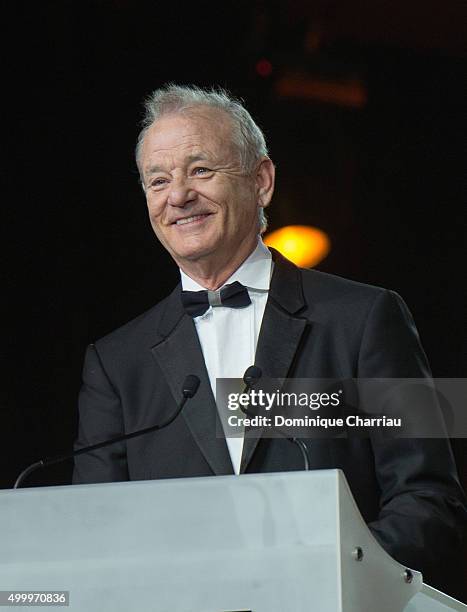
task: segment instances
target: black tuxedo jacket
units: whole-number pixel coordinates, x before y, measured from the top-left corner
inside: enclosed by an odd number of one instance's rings
[[[215,436],[218,416],[194,322],[183,312],[178,285],[171,295],[144,314],[89,347],[86,354],[80,400],[80,424],[77,448],[163,421],[172,414],[181,398],[181,387],[187,374],[195,374],[202,380],[197,395],[189,401],[180,417],[168,428],[76,458],[73,481],[83,483],[233,474],[233,470],[225,440]],[[332,378],[413,378],[429,376],[429,368],[409,311],[398,294],[315,271],[299,269],[275,252],[275,266],[259,339],[255,362],[267,377]],[[368,439],[308,440],[312,469],[341,468],[344,472],[363,517],[386,550],[398,560],[431,576],[433,569],[457,549],[465,520],[465,506],[449,444],[443,439],[372,441]],[[282,471],[303,469],[302,458],[296,447],[284,439],[245,439],[241,470],[248,473]]]

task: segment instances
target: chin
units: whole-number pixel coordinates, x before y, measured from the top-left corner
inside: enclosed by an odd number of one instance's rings
[[[183,260],[193,262],[200,260],[209,256],[212,254],[212,250],[200,249],[194,249],[190,250],[185,250],[181,252],[175,253],[174,259]]]
[[[220,248],[222,248],[222,241],[220,244],[216,242],[215,244],[210,243],[206,243],[206,240],[199,243],[190,245],[185,243],[178,246],[180,247],[171,250],[175,259],[178,258],[190,261],[195,261],[209,256],[215,252]]]

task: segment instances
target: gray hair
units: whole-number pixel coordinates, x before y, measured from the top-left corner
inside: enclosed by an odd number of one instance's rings
[[[141,182],[144,188],[141,165],[141,152],[143,143],[147,133],[152,124],[164,115],[175,113],[181,113],[195,107],[206,106],[222,110],[231,118],[233,125],[233,141],[239,153],[243,171],[250,172],[261,158],[269,156],[264,135],[240,100],[233,97],[225,90],[219,87],[204,89],[193,85],[183,86],[169,83],[151,93],[144,102],[145,111],[136,145],[136,162],[140,175]],[[259,215],[260,233],[265,232],[267,225],[267,221],[263,207],[259,207]]]

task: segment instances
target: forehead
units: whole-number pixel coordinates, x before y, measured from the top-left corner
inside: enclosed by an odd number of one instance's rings
[[[215,108],[200,107],[195,109],[182,112],[165,115],[154,122],[148,130],[142,145],[142,164],[157,157],[173,156],[180,157],[188,157],[198,152],[224,157],[230,156],[234,148],[232,119],[223,111]]]

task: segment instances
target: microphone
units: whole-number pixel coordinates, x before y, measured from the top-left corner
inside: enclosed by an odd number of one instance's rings
[[[155,431],[162,430],[171,424],[180,414],[188,399],[193,398],[197,392],[200,384],[200,379],[195,375],[190,374],[186,377],[182,386],[182,399],[177,407],[176,411],[167,419],[161,423],[139,430],[112,438],[92,445],[86,446],[72,452],[52,457],[42,459],[32,464],[22,471],[15,483],[13,488],[16,489],[20,487],[25,478],[37,469],[60,463],[66,460],[110,445],[146,434]]]
[[[279,428],[275,427],[273,429],[279,433],[284,438],[298,447],[302,456],[304,465],[304,471],[310,471],[310,460],[308,448],[301,438],[289,437]],[[257,366],[253,365],[248,367],[244,374],[243,379],[245,385],[244,393],[247,393],[255,386],[262,376],[262,370]],[[240,405],[240,410],[246,415],[250,417],[257,416],[248,409],[250,408]]]
[[[244,392],[247,393],[259,380],[262,376],[262,370],[257,366],[253,365],[248,367],[244,374],[243,379],[246,385]]]

